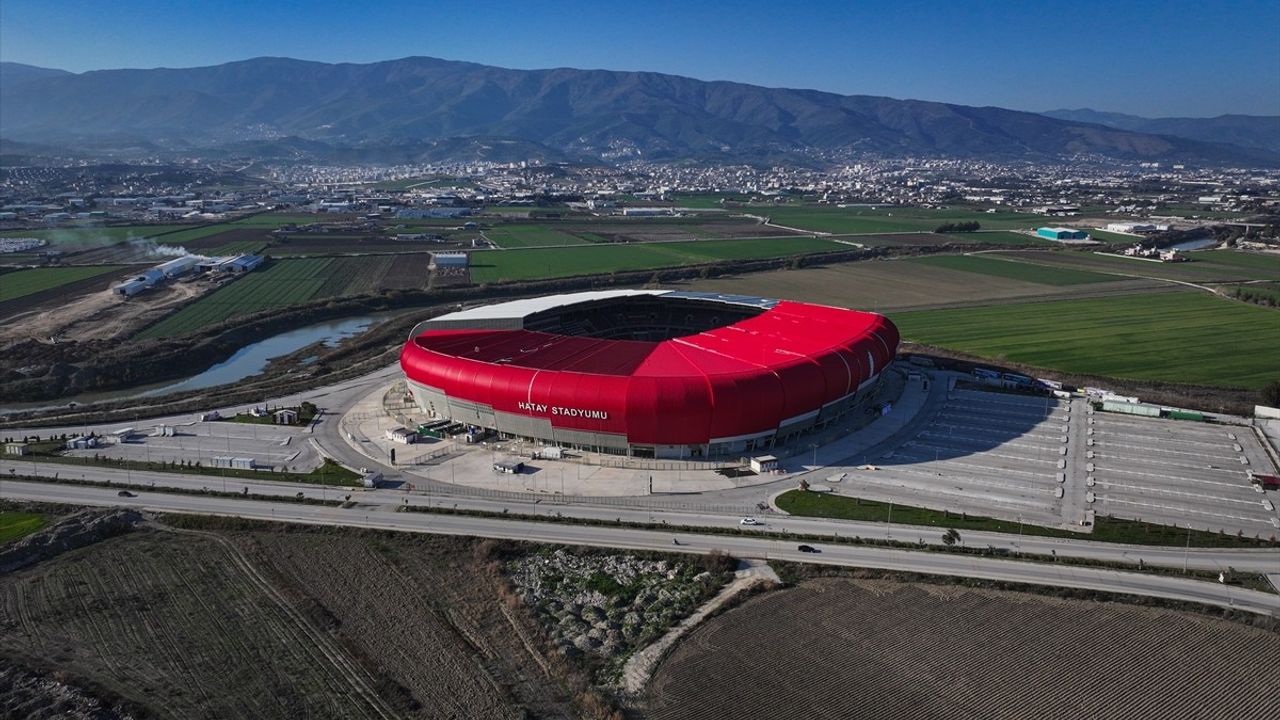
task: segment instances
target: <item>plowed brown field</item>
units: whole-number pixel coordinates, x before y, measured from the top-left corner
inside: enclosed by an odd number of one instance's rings
[[[659,668],[650,686],[647,717],[660,720],[719,717],[873,718],[916,720],[1092,718],[1158,719],[1218,718],[1240,720],[1280,717],[1280,634],[1183,612],[1002,591],[896,583],[891,581],[827,578],[758,597],[714,619],[688,637]]]

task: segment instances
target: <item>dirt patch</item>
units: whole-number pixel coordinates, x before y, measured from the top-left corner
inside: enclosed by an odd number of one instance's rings
[[[110,296],[109,287],[138,272],[139,268],[134,268],[92,277],[9,300],[0,303],[0,318],[5,318],[4,323],[0,323],[0,331],[6,334],[17,333],[24,337],[32,335],[24,327],[25,317],[40,311],[63,312],[67,310],[68,300],[99,294]]]
[[[648,718],[732,717],[747,709],[752,716],[835,718],[921,718],[1125,717],[1270,718],[1280,715],[1280,697],[1272,691],[1280,681],[1280,637],[1272,632],[1183,612],[1048,597],[1016,592],[874,580],[831,578],[804,582],[795,588],[760,596],[714,619],[689,636],[660,667],[650,687]]]
[[[86,294],[76,294],[65,286],[59,289],[62,293],[59,299],[47,301],[30,310],[15,315],[0,324],[0,345],[29,339],[44,340],[55,337],[66,341],[105,340],[128,337],[172,311],[176,307],[186,303],[213,289],[215,284],[204,281],[191,281],[164,285],[127,299],[112,293],[109,287],[96,288]],[[113,278],[109,284],[114,284],[120,278]]]
[[[331,640],[258,578],[242,557],[215,538],[148,530],[106,540],[0,577],[0,656],[39,674],[61,673],[75,685],[87,684],[122,700],[145,716],[181,718],[257,717],[262,718],[373,718],[391,715],[389,708],[365,687],[372,683]]]
[[[57,672],[51,676],[29,672],[0,660],[0,716],[33,720],[133,720],[133,715],[126,709],[95,696],[84,688],[73,686],[60,679]]]
[[[452,717],[517,718],[530,714],[545,718],[570,717],[569,699],[543,669],[542,661],[520,638],[526,628],[515,629],[498,598],[498,578],[473,557],[476,540],[372,533],[329,534],[307,530],[235,533],[229,537],[298,602],[305,602],[313,615],[324,620],[351,653],[369,665],[374,676],[382,678],[384,698],[409,717]]]

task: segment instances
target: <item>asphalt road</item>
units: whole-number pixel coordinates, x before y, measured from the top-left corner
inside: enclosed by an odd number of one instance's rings
[[[121,498],[114,489],[5,480],[3,496],[33,501],[102,506],[130,506],[152,511],[204,514],[320,525],[330,525],[661,551],[704,553],[717,549],[742,557],[873,568],[1134,594],[1215,605],[1269,615],[1280,615],[1280,596],[1209,582],[1165,576],[927,552],[815,543],[820,553],[802,553],[795,542],[743,536],[718,536],[475,517],[395,512],[391,505],[360,505],[347,509],[210,496],[179,495],[144,491],[134,498]],[[679,547],[672,544],[673,536],[680,539]]]
[[[110,468],[31,463],[24,461],[0,461],[0,476],[8,477],[11,469],[23,474],[80,479],[98,483],[135,484],[200,491],[240,492],[247,487],[250,494],[293,497],[300,493],[309,499],[332,500],[347,495],[365,506],[387,510],[403,504],[519,514],[552,514],[599,521],[615,521],[708,527],[801,534],[893,539],[902,542],[922,541],[940,546],[943,530],[939,528],[763,514],[753,516],[762,524],[742,527],[737,516],[694,510],[657,510],[641,505],[635,507],[556,503],[550,498],[536,505],[525,501],[480,498],[386,489],[367,491],[330,486],[154,472],[130,472]],[[1231,567],[1243,571],[1280,574],[1280,552],[1272,549],[1206,549],[1123,545],[1068,538],[1052,538],[966,531],[961,534],[963,543],[971,547],[991,547],[1032,554],[1052,555],[1136,565],[1140,562],[1151,565],[1219,571]],[[10,497],[10,488],[23,484],[0,478],[0,497]]]

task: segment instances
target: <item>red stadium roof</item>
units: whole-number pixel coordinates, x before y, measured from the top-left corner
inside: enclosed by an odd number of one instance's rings
[[[893,359],[899,340],[897,329],[881,315],[782,300],[761,313],[726,326],[658,342],[602,339],[517,329],[430,329],[407,342],[401,363],[409,379],[455,398],[490,406],[501,412],[550,417],[553,426],[626,436],[632,444],[703,444],[715,440],[769,432],[788,420],[811,413],[856,391],[863,382],[877,375]]]

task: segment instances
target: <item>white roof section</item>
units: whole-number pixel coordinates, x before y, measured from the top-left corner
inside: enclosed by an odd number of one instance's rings
[[[592,291],[530,298],[477,307],[452,313],[435,318],[434,322],[451,321],[486,321],[522,318],[534,313],[587,302],[630,296],[669,294],[671,290],[624,290]]]

